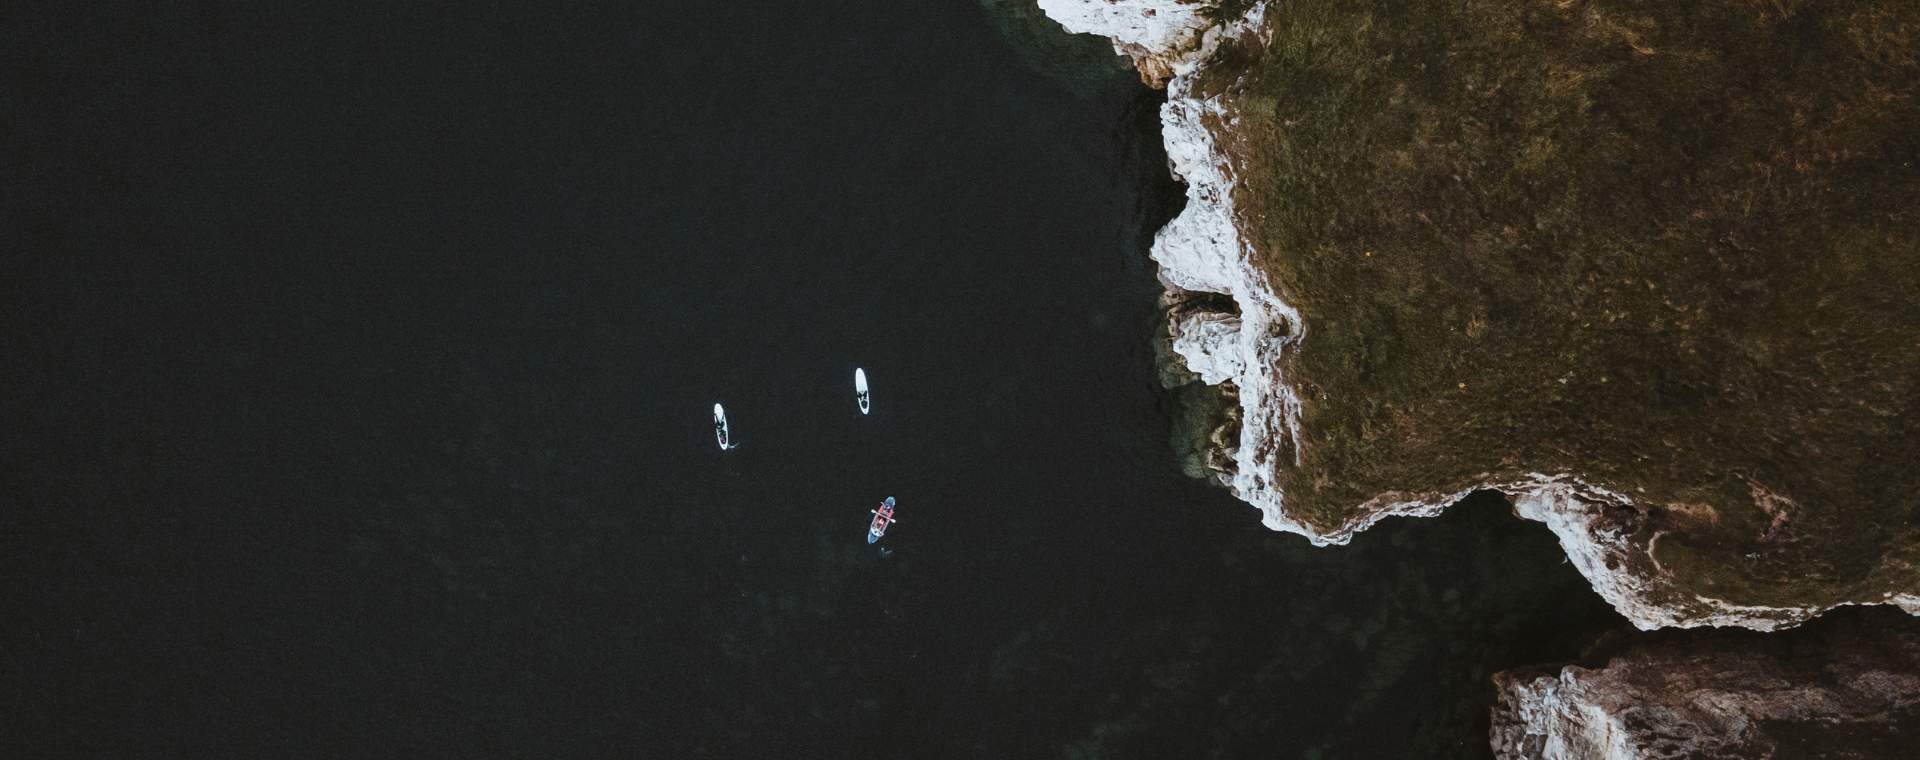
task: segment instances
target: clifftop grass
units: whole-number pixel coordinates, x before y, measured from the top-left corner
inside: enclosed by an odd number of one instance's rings
[[[1438,494],[1539,473],[1569,472],[1655,507],[1626,519],[1629,531],[1668,531],[1656,557],[1668,570],[1697,580],[1700,592],[1749,603],[1796,603],[1894,572],[1913,588],[1920,489],[1920,143],[1920,4],[1895,0],[1499,1],[1293,0],[1268,12],[1271,40],[1224,51],[1195,89],[1225,99],[1239,123],[1219,131],[1239,174],[1240,224],[1281,294],[1303,311],[1308,335],[1285,372],[1304,397],[1305,465],[1280,473],[1291,511],[1316,528],[1334,529],[1372,496],[1393,491]]]

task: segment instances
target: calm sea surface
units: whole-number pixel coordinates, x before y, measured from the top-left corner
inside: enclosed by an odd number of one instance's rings
[[[1150,349],[1158,290],[1145,245],[1179,203],[1157,145],[1157,97],[1122,73],[1099,80],[1042,72],[977,2],[376,4],[356,9],[175,4],[124,12],[68,8],[0,23],[1,250],[0,561],[0,749],[9,756],[914,757],[1385,757],[1482,755],[1492,669],[1573,659],[1595,632],[1619,624],[1561,558],[1549,534],[1484,497],[1439,520],[1392,522],[1337,550],[1266,532],[1247,506],[1178,473]],[[891,494],[901,506],[884,555],[863,541],[868,507]],[[718,452],[708,424],[712,403],[726,403],[740,450]],[[856,366],[872,378],[874,414],[857,414],[850,378]]]

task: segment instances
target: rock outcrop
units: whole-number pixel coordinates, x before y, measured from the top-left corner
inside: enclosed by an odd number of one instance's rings
[[[1038,0],[1039,6],[1051,17],[1071,31],[1098,34],[1112,40],[1115,51],[1134,60],[1144,82],[1162,87],[1172,75],[1190,69],[1194,58],[1189,52],[1198,47],[1201,36],[1212,27],[1224,4],[1221,0],[1150,0],[1138,2],[1106,0]]]
[[[1882,0],[1761,3],[1707,0],[1651,5],[1618,0],[1387,5],[1330,0],[1265,3],[1165,0],[1039,0],[1068,29],[1105,35],[1169,90],[1162,123],[1171,167],[1187,184],[1187,205],[1153,246],[1175,315],[1173,350],[1238,404],[1213,436],[1231,441],[1207,466],[1272,527],[1335,545],[1389,515],[1430,515],[1479,487],[1507,492],[1521,516],[1547,523],[1596,590],[1639,627],[1789,627],[1842,604],[1890,604],[1920,615],[1920,308],[1920,5]]]
[[[1556,673],[1502,673],[1495,678],[1501,696],[1493,711],[1491,743],[1496,757],[1533,760],[1626,760],[1630,758],[1669,758],[1910,757],[1920,742],[1920,630],[1899,618],[1857,616],[1847,620],[1831,620],[1791,632],[1765,635],[1731,632],[1689,633],[1670,641],[1636,643],[1598,668],[1567,667]]]

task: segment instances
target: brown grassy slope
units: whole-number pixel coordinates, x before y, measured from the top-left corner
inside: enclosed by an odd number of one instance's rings
[[[1285,298],[1302,308],[1309,334],[1289,372],[1305,397],[1306,465],[1281,474],[1291,510],[1314,527],[1334,529],[1368,498],[1387,491],[1445,492],[1534,472],[1572,472],[1658,507],[1638,519],[1677,533],[1661,542],[1661,562],[1701,580],[1704,590],[1755,603],[1791,602],[1863,580],[1890,554],[1912,557],[1920,508],[1920,444],[1915,425],[1920,368],[1920,4],[1898,0],[1463,1],[1291,0],[1269,13],[1273,44],[1228,50],[1196,89],[1225,97],[1241,122],[1224,136],[1239,172],[1242,225]]]

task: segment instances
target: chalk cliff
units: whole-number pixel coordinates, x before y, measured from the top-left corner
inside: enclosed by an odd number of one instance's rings
[[[1106,35],[1169,93],[1161,120],[1171,167],[1187,186],[1187,207],[1159,233],[1153,251],[1169,293],[1173,353],[1233,402],[1208,438],[1227,442],[1202,467],[1262,512],[1266,525],[1334,545],[1390,515],[1432,515],[1475,488],[1503,490],[1521,516],[1546,523],[1600,594],[1640,628],[1718,625],[1766,630],[1797,624],[1841,604],[1884,604],[1920,610],[1920,253],[1920,6],[1876,0],[1760,4],[1711,0],[1653,5],[1615,0],[1388,5],[1335,0],[1265,3],[1165,0],[1038,0],[1069,30]]]

